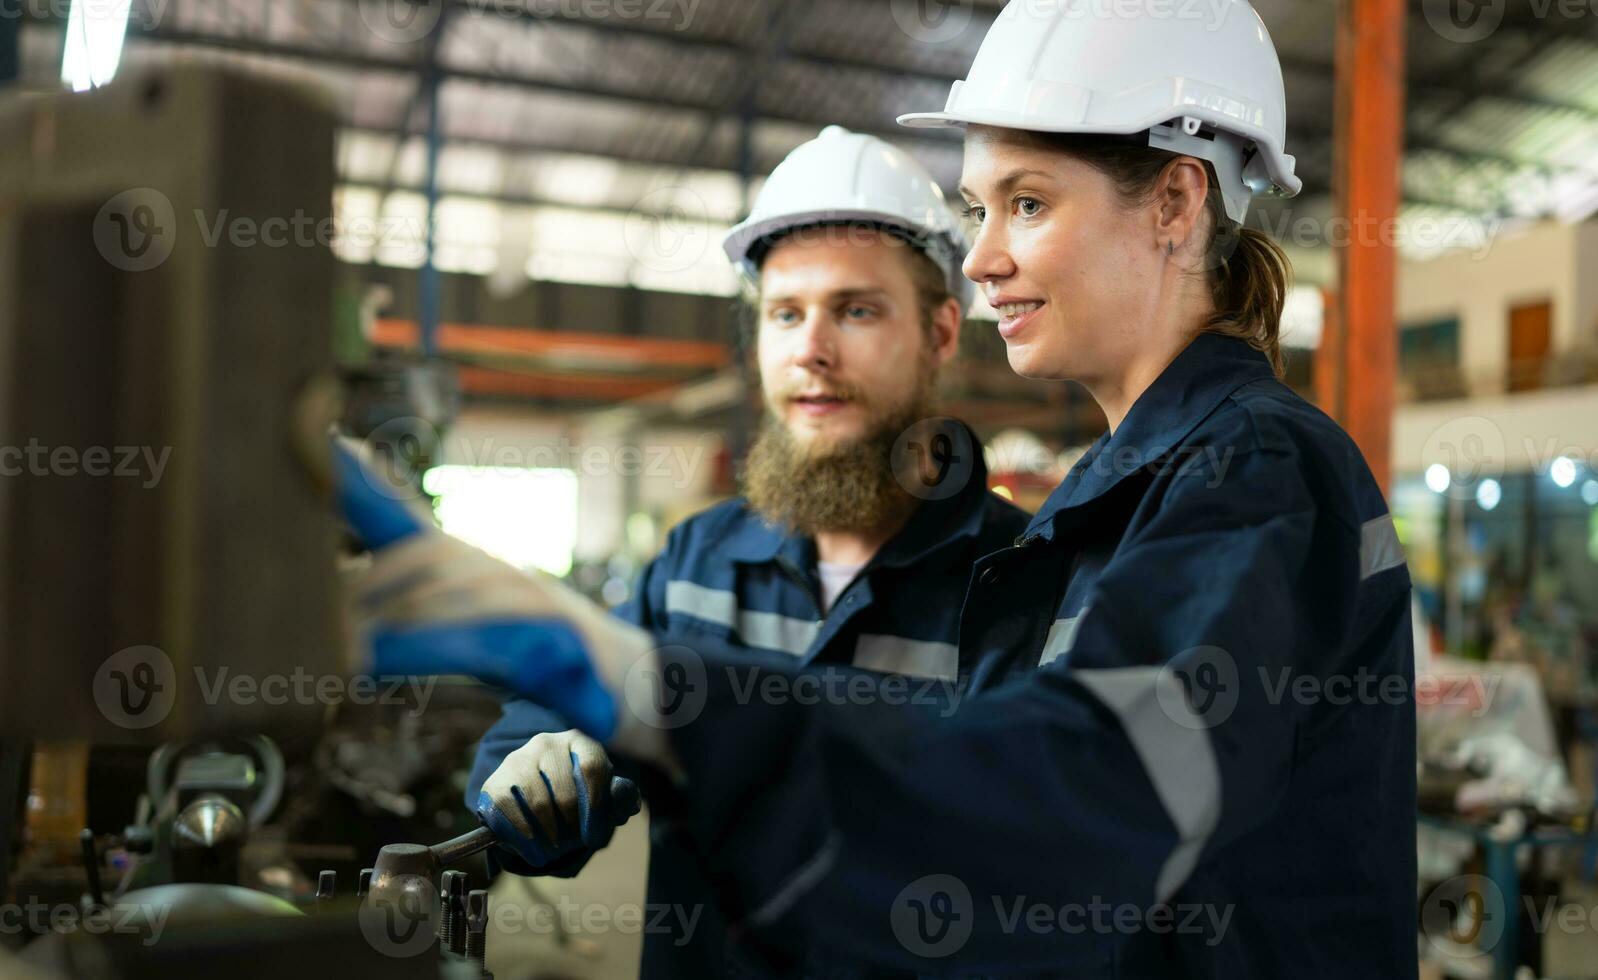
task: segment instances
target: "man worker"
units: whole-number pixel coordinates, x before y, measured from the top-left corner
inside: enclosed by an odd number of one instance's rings
[[[1027,525],[1025,513],[988,491],[981,447],[964,423],[938,418],[935,387],[939,369],[954,357],[973,290],[961,271],[966,239],[933,178],[911,157],[883,141],[834,126],[795,150],[770,176],[748,219],[728,233],[723,247],[749,287],[765,416],[747,462],[741,495],[678,525],[617,615],[650,631],[683,630],[759,651],[907,676],[907,698],[935,683],[948,698],[959,680],[958,620],[971,566],[983,556],[1011,546]],[[503,850],[491,862],[515,873],[570,877],[609,839],[620,812],[610,809],[611,764],[602,747],[559,717],[513,697],[480,745],[465,796],[470,808],[491,776],[549,790],[523,799],[524,818],[547,852],[548,862],[535,866]],[[670,818],[669,787],[648,785],[653,821],[648,903],[708,909],[695,920],[663,916],[661,922],[695,921],[693,935],[647,933],[642,976],[724,976],[726,944],[688,845]]]

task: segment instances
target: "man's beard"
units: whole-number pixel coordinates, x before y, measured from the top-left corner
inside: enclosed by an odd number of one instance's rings
[[[901,435],[915,423],[936,414],[935,369],[922,363],[918,368],[922,375],[909,401],[893,410],[880,410],[867,403],[860,403],[872,414],[861,437],[835,442],[819,439],[808,444],[795,438],[786,425],[769,411],[762,420],[761,431],[747,458],[743,493],[753,509],[768,521],[809,537],[819,532],[864,532],[883,527],[910,512],[917,502],[894,474],[893,447]]]

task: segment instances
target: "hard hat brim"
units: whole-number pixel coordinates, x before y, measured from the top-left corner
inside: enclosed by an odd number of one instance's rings
[[[1077,126],[1039,125],[1037,120],[1018,115],[1008,116],[997,114],[961,114],[940,111],[903,114],[897,117],[898,124],[913,129],[952,128],[969,125],[977,125],[1037,132],[1074,133],[1099,133],[1109,135],[1123,135],[1148,129],[1141,122],[1126,129],[1114,129],[1101,125]],[[1302,181],[1294,172],[1294,166],[1281,148],[1272,145],[1273,140],[1264,132],[1242,132],[1246,137],[1252,139],[1263,151],[1266,168],[1279,194],[1284,197],[1295,197],[1302,189]],[[1195,111],[1194,115],[1206,115]]]

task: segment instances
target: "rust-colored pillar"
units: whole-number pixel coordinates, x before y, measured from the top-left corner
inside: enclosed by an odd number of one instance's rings
[[[1338,297],[1327,319],[1328,335],[1322,347],[1333,359],[1318,379],[1333,390],[1320,392],[1323,405],[1354,437],[1381,486],[1388,486],[1397,354],[1395,226],[1400,202],[1404,123],[1406,3],[1402,0],[1341,0],[1336,48],[1335,213],[1342,226],[1332,238],[1338,249]]]

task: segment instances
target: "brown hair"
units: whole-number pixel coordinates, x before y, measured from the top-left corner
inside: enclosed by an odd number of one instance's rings
[[[1280,323],[1292,269],[1284,251],[1263,232],[1234,223],[1228,218],[1214,169],[1208,161],[1202,161],[1208,180],[1205,210],[1209,217],[1203,267],[1215,309],[1203,331],[1241,338],[1267,355],[1278,377],[1285,371],[1279,337]],[[1025,135],[1038,145],[1073,156],[1109,177],[1129,205],[1148,201],[1160,175],[1179,154],[1147,146],[1147,135],[1056,134],[1032,132]]]

